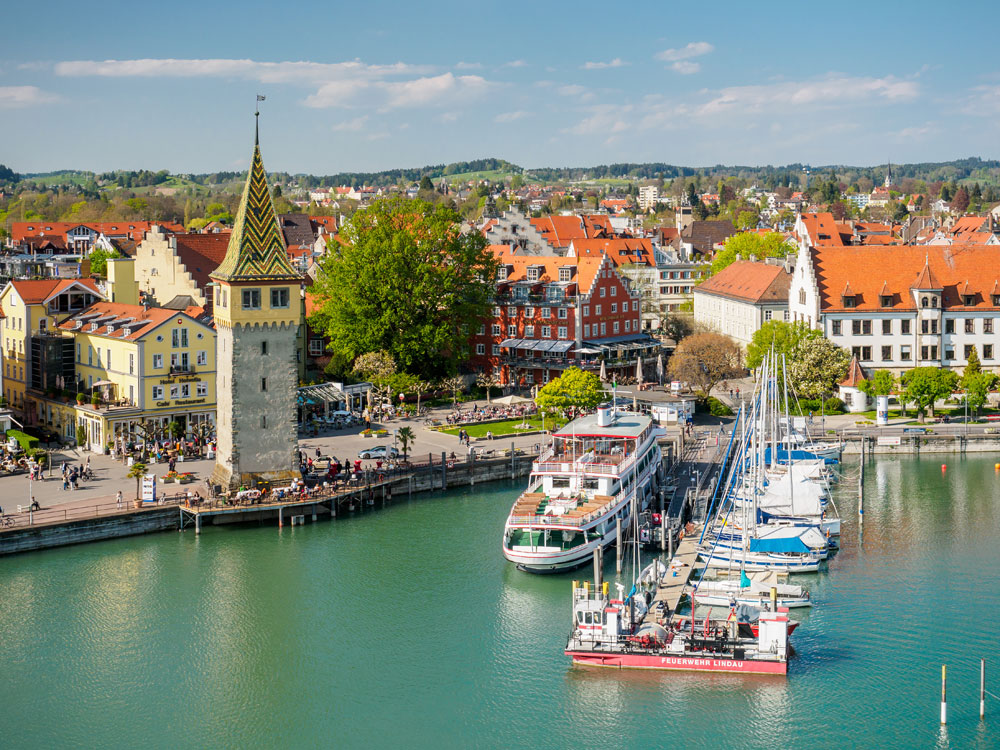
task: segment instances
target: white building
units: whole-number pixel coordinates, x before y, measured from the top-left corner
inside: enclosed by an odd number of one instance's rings
[[[695,322],[726,335],[743,345],[749,344],[755,332],[768,320],[788,320],[788,297],[791,275],[784,265],[773,263],[762,263],[747,261],[737,261],[694,288],[694,312]]]
[[[886,369],[899,373],[920,365],[963,369],[974,346],[984,367],[996,370],[1000,361],[1000,247],[981,245],[938,246],[812,247],[801,244],[789,292],[789,308],[792,320],[800,320],[823,331],[824,337],[852,352],[866,369]]]
[[[638,190],[638,205],[641,210],[648,211],[661,201],[660,188],[655,185],[648,185],[646,186],[640,186]]]

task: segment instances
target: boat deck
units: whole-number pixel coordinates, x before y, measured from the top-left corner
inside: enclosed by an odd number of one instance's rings
[[[668,619],[673,619],[682,595],[687,587],[698,556],[698,538],[700,534],[700,529],[695,529],[694,533],[685,536],[676,549],[666,576],[658,587],[646,618],[657,618],[661,623]]]

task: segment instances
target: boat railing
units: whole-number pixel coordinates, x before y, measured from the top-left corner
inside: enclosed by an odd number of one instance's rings
[[[542,456],[540,460],[533,462],[533,472],[555,472],[593,474],[616,474],[629,467],[635,460],[637,453],[633,451],[617,462],[604,460],[597,462],[585,461],[580,459],[564,462],[545,460],[550,456],[547,454]]]
[[[609,508],[617,506],[632,489],[626,489],[621,491],[607,503],[583,516],[575,516],[571,517],[561,514],[511,514],[508,524],[512,526],[530,526],[551,525],[574,526],[581,527],[606,513]]]

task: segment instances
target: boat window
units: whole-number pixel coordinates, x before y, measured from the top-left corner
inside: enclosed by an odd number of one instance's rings
[[[553,488],[569,488],[570,484],[570,481],[568,477],[563,478],[557,477],[552,478],[552,484]]]
[[[587,625],[593,624],[593,617],[592,612],[589,611],[585,613],[585,624],[589,624]]]
[[[582,612],[577,612],[577,619],[580,624],[583,624],[584,620],[584,613]]]

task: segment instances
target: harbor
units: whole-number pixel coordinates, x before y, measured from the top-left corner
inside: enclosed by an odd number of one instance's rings
[[[989,614],[1000,607],[1000,488],[991,457],[967,457],[948,464],[909,457],[874,457],[865,470],[865,528],[857,525],[857,491],[842,482],[836,497],[844,519],[843,546],[829,575],[802,575],[820,605],[808,612],[792,638],[796,651],[787,677],[596,669],[574,666],[564,655],[572,580],[584,571],[538,577],[515,570],[494,542],[524,479],[397,498],[390,510],[301,526],[220,527],[209,534],[155,534],[6,558],[0,572],[6,606],[0,609],[0,661],[6,669],[0,699],[12,715],[56,714],[59,722],[20,721],[4,730],[5,741],[16,747],[81,744],[162,746],[168,734],[171,747],[202,747],[206,735],[239,747],[324,745],[334,735],[346,744],[504,747],[536,744],[567,745],[580,741],[655,746],[666,740],[725,747],[822,744],[891,747],[991,747],[1000,743],[995,704],[987,697],[987,720],[978,720],[979,657],[991,658],[996,638]],[[949,725],[939,727],[940,666],[948,663]],[[142,712],[143,722],[107,722],[104,716]],[[399,618],[369,617],[386,606],[386,591]],[[603,575],[614,581],[614,554],[605,554]],[[957,616],[937,616],[943,600]]]

